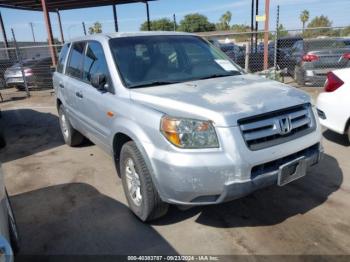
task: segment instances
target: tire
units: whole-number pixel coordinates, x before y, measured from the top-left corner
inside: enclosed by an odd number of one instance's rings
[[[127,199],[130,208],[135,215],[142,221],[148,221],[156,219],[166,214],[168,210],[168,204],[161,200],[152,180],[150,172],[140,152],[133,141],[129,141],[123,145],[121,152],[120,163],[120,167],[121,177],[125,195]]]
[[[294,79],[299,86],[305,86],[305,78],[301,68],[299,67],[301,66],[295,66],[294,73]]]
[[[6,203],[8,214],[9,228],[9,232],[10,242],[13,252],[16,253],[19,251],[20,247],[20,238],[18,232],[16,220],[14,215],[12,207],[7,191],[6,192]]]
[[[67,116],[65,109],[63,105],[60,105],[59,110],[59,121],[62,134],[63,137],[66,144],[72,147],[77,146],[78,146],[83,142],[84,138],[84,136],[79,132],[73,128]]]

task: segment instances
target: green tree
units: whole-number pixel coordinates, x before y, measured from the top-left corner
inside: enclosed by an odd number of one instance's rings
[[[102,33],[102,25],[101,23],[97,21],[98,22],[95,22],[92,26],[88,28],[88,32],[90,35],[100,33]]]
[[[162,19],[154,20],[150,21],[150,24],[151,30],[156,31],[173,31],[174,29],[174,24],[170,19],[164,18],[160,18]],[[148,24],[146,20],[140,27],[140,30],[143,31],[148,31]]]
[[[301,14],[300,15],[300,19],[302,23],[302,26],[303,32],[304,34],[305,26],[306,22],[309,20],[310,14],[308,10],[303,10]]]
[[[249,25],[239,24],[236,24],[232,25],[231,29],[236,32],[249,32],[251,29]]]
[[[252,31],[251,30],[250,26],[242,24],[234,24],[233,26],[232,24],[231,30],[235,33],[237,33],[234,37],[237,42],[241,42],[250,40],[251,34],[249,33],[248,32]],[[246,32],[247,32],[247,34],[243,34]]]
[[[179,29],[180,31],[189,32],[202,32],[215,31],[215,24],[209,22],[207,17],[203,15],[196,13],[194,14],[189,14],[184,17],[185,18],[180,21]]]
[[[307,37],[329,36],[332,36],[334,32],[333,31],[330,27],[332,26],[332,22],[329,20],[327,16],[321,15],[322,16],[317,16],[311,20],[311,21],[307,26],[308,29],[305,32],[304,36]],[[315,28],[317,29],[312,29]]]
[[[230,28],[230,24],[232,17],[232,13],[230,11],[226,11],[220,18],[220,22],[216,24],[216,29],[219,30],[229,30]]]
[[[349,26],[347,27],[346,27],[342,30],[341,31],[341,36],[350,36],[350,26]]]
[[[288,31],[284,28],[283,24],[280,24],[278,28],[278,36],[279,38],[288,36],[289,35]]]

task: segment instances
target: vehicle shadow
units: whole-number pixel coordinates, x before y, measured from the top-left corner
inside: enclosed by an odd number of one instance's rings
[[[60,131],[58,117],[50,113],[41,112],[30,109],[18,109],[16,110],[8,110],[2,111],[2,118],[5,138],[7,145],[0,153],[0,159],[2,163],[18,159],[49,149],[65,144]]]
[[[323,137],[328,140],[343,146],[348,147],[350,146],[350,142],[348,141],[346,136],[344,135],[339,134],[327,129],[323,133]]]
[[[331,194],[339,189],[343,181],[343,174],[336,159],[326,154],[320,164],[311,168],[306,176],[283,187],[273,186],[256,192],[244,198],[218,205],[199,207],[182,212],[172,209],[168,215],[162,219],[154,222],[159,225],[165,225],[175,223],[193,216],[198,215],[195,222],[210,226],[223,228],[264,226],[278,224],[293,216],[306,213],[315,208],[323,204]]]
[[[2,117],[1,121],[3,122],[4,133],[7,146],[0,151],[0,161],[3,163],[18,159],[43,151],[63,145],[64,141],[60,131],[59,120],[57,116],[51,113],[41,112],[30,109],[18,109],[16,110],[8,110],[2,111]],[[80,147],[84,147],[93,145],[90,141],[86,140]]]
[[[20,194],[10,197],[14,210],[21,238],[21,249],[19,255],[19,260],[26,261],[27,255],[69,255],[64,260],[71,255],[148,255],[176,255],[177,253],[172,246],[149,225],[143,223],[134,216],[125,205],[101,193],[91,186],[83,183],[71,183],[52,186]]]

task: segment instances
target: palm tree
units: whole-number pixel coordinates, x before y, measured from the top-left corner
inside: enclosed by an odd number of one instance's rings
[[[302,23],[303,32],[304,34],[305,26],[306,22],[309,20],[310,14],[308,10],[303,10],[301,14],[300,15],[300,19]]]
[[[220,24],[221,30],[228,30],[230,28],[230,24],[232,17],[232,13],[229,11],[227,11],[221,16],[220,20]]]
[[[102,25],[101,23],[97,21],[98,22],[95,22],[91,27],[90,26],[88,30],[89,34],[93,34],[102,33]]]

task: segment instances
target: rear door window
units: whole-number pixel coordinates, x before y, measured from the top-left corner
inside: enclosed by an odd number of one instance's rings
[[[57,72],[62,73],[63,73],[64,63],[66,59],[67,54],[69,49],[70,44],[65,44],[61,50],[61,53],[60,51],[57,67]]]
[[[82,77],[82,68],[83,60],[84,56],[85,42],[78,42],[73,44],[71,50],[68,64],[66,70],[66,74],[73,77],[81,79]]]

